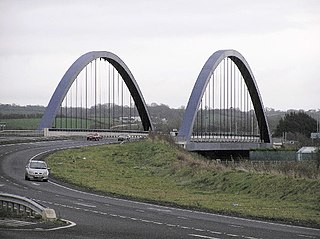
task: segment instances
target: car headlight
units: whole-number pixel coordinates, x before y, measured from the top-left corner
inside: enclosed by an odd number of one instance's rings
[[[28,174],[32,175],[36,174],[31,170],[27,170]]]

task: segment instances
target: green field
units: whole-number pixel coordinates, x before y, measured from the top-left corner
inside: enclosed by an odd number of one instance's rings
[[[53,127],[58,128],[88,128],[90,129],[98,127],[99,128],[109,128],[109,119],[98,119],[95,123],[94,119],[90,119],[86,120],[85,119],[65,118],[62,119],[58,118],[54,122]],[[0,119],[0,123],[1,122],[7,123],[6,124],[5,130],[36,130],[39,126],[41,118],[23,118],[19,119]],[[142,126],[139,124],[131,124],[125,125],[128,130],[139,130]],[[112,122],[111,120],[111,128],[118,129],[124,129],[124,127],[120,127],[119,122],[116,121]]]
[[[297,177],[296,174],[284,175],[278,172],[266,172],[249,169],[242,166],[227,166],[210,161],[193,154],[188,153],[174,145],[159,139],[150,139],[145,141],[118,145],[109,145],[84,148],[61,151],[48,156],[47,160],[55,177],[76,185],[103,192],[144,201],[150,201],[162,204],[179,206],[183,207],[255,218],[261,218],[303,225],[314,226],[320,228],[320,183],[319,176],[313,179]]]
[[[42,118],[23,118],[19,119],[0,119],[0,122],[5,122],[6,124],[6,129],[9,130],[33,130],[37,129],[40,123],[41,119]],[[78,119],[78,120],[70,118],[63,118],[62,121],[59,117],[55,122],[57,128],[84,128],[85,126],[89,126],[94,125],[94,121],[92,120],[87,120]]]
[[[25,118],[23,119],[0,119],[0,122],[5,122],[6,124],[6,128],[4,129],[13,130],[34,130],[38,128],[41,118]]]

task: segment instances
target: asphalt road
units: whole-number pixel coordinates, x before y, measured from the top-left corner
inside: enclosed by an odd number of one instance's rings
[[[281,224],[213,214],[156,205],[115,198],[107,196],[94,194],[87,192],[83,189],[77,189],[64,186],[60,183],[49,179],[49,182],[24,181],[24,168],[30,158],[35,157],[41,157],[44,152],[63,148],[97,144],[108,143],[110,141],[88,142],[84,140],[65,140],[63,141],[55,141],[17,144],[0,146],[0,192],[11,193],[32,198],[42,204],[54,209],[59,217],[74,222],[68,227],[55,228],[48,230],[39,228],[33,229],[27,229],[22,226],[12,229],[0,229],[0,238],[121,238],[199,238],[233,238],[256,239],[260,238],[267,239],[320,238],[320,229],[315,229]]]

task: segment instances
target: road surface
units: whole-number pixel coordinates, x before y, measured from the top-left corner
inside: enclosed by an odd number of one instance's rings
[[[58,216],[73,223],[67,227],[63,226],[48,230],[41,228],[27,229],[23,226],[12,228],[0,228],[0,238],[124,238],[184,238],[197,239],[201,238],[214,239],[238,239],[259,239],[292,238],[309,239],[320,238],[320,229],[315,229],[233,217],[162,206],[146,203],[127,200],[86,192],[86,190],[68,187],[49,178],[49,182],[24,181],[24,168],[30,158],[41,157],[45,153],[52,150],[89,145],[110,143],[110,141],[104,140],[97,142],[89,142],[85,140],[70,140],[26,143],[6,145],[0,145],[0,192],[4,192],[29,197],[55,210]]]

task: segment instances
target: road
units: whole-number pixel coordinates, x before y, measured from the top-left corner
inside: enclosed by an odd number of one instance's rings
[[[320,229],[315,229],[247,219],[161,206],[152,204],[121,199],[102,195],[93,194],[82,189],[78,189],[65,186],[49,178],[49,182],[24,181],[24,167],[30,158],[41,157],[44,152],[71,147],[110,143],[109,141],[89,142],[82,140],[65,140],[63,141],[55,141],[6,145],[0,146],[0,191],[29,197],[55,210],[58,216],[75,223],[67,228],[55,228],[55,230],[43,230],[39,229],[29,230],[19,227],[15,229],[0,229],[0,238],[121,238],[192,238],[196,239],[202,238],[215,239],[233,238],[256,239],[260,238],[267,239],[320,238]]]

